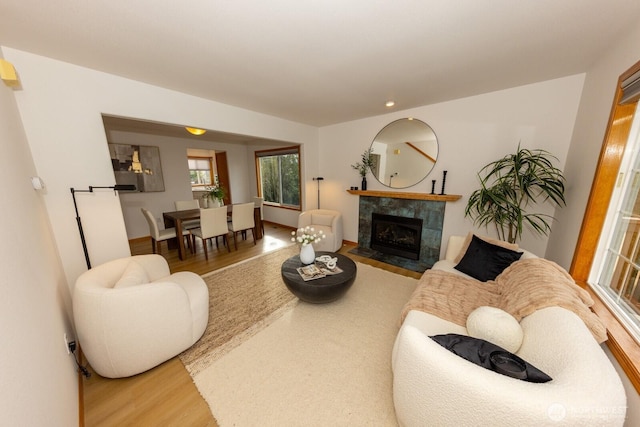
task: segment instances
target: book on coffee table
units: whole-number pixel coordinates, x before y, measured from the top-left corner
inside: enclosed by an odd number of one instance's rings
[[[322,278],[327,275],[319,268],[314,264],[310,264],[296,269],[305,282],[306,281]]]
[[[333,275],[341,273],[343,270],[336,266],[334,269],[327,269],[324,265],[310,264],[296,269],[304,281],[308,281],[317,279],[325,277],[328,275]]]

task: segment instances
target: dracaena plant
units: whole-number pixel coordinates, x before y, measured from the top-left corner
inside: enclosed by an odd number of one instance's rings
[[[464,215],[471,217],[476,225],[488,227],[493,224],[502,240],[514,243],[520,239],[525,225],[540,235],[548,235],[553,217],[545,214],[526,211],[530,206],[537,203],[548,202],[561,207],[566,205],[564,196],[565,180],[562,171],[553,165],[553,161],[558,159],[547,151],[539,149],[532,150],[522,149],[518,146],[517,152],[506,156],[483,167],[478,174],[482,188],[474,191],[469,198]]]

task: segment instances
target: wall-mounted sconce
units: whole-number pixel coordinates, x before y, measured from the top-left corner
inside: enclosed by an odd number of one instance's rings
[[[19,87],[19,82],[14,66],[9,62],[3,59],[0,59],[0,77],[7,86],[12,87]]]

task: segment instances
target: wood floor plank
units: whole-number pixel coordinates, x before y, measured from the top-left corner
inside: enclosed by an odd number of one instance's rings
[[[84,406],[84,421],[86,427],[137,426],[191,426],[218,427],[207,405],[178,357],[175,357],[151,370],[132,377],[120,379],[109,379],[101,377],[91,370],[92,377],[84,380],[83,392]],[[198,239],[195,255],[188,252],[185,260],[180,260],[176,249],[170,251],[163,242],[161,253],[168,261],[171,272],[192,271],[201,275],[227,266],[289,245],[291,228],[265,222],[265,236],[254,245],[251,236],[244,240],[238,240],[238,251],[232,250],[230,254],[222,245],[217,250],[214,243],[209,249],[209,261],[205,260],[203,249]],[[354,245],[344,245],[339,252],[358,261],[402,275],[419,278],[421,274],[355,255],[348,252]],[[135,255],[152,253],[149,239],[137,239],[130,242],[131,253]]]

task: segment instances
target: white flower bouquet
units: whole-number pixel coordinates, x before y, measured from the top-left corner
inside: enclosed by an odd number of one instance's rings
[[[322,230],[315,231],[313,227],[308,226],[291,232],[292,236],[291,241],[299,243],[303,246],[322,240],[325,236]]]

